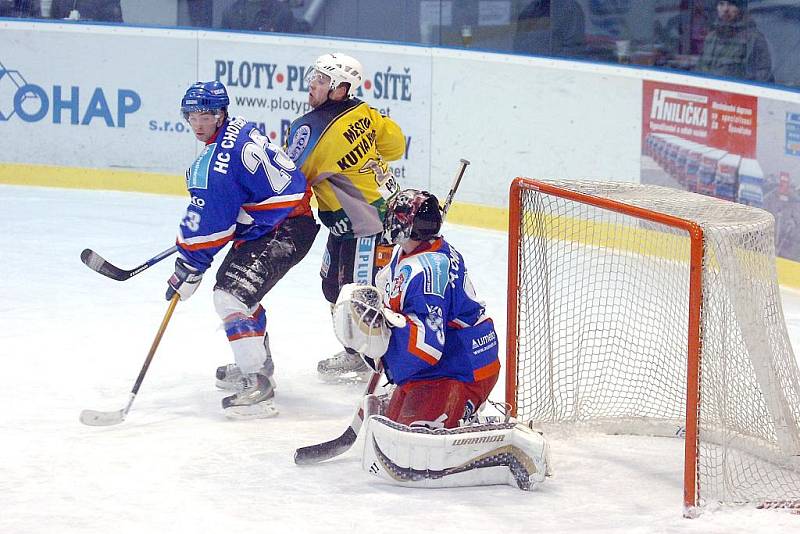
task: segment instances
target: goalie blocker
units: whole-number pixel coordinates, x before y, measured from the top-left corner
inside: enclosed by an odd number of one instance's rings
[[[367,420],[361,467],[369,473],[396,485],[410,487],[435,488],[507,484],[530,492],[549,475],[549,446],[543,435],[521,424],[511,423],[480,424],[451,429],[432,429],[402,425],[382,416],[374,415]]]

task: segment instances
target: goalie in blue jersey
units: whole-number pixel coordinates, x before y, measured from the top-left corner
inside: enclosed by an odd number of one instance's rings
[[[367,471],[393,483],[411,486],[434,487],[509,483],[529,491],[548,475],[548,444],[541,434],[513,421],[488,423],[477,416],[499,378],[498,338],[492,322],[471,283],[463,256],[440,235],[442,216],[437,198],[424,190],[404,189],[389,204],[385,220],[385,239],[395,245],[390,262],[376,275],[376,286],[349,284],[343,288],[334,308],[335,331],[341,343],[363,355],[373,369],[382,367],[390,383],[396,384],[387,405],[368,401],[365,412],[372,415],[364,422],[367,430],[362,465]]]
[[[311,191],[303,174],[279,146],[272,143],[252,122],[228,115],[229,98],[223,83],[212,81],[195,83],[186,92],[181,101],[181,110],[196,137],[205,147],[186,173],[186,183],[191,199],[177,236],[179,252],[166,294],[168,300],[177,292],[182,300],[189,298],[196,290],[216,253],[230,243],[231,247],[217,271],[213,294],[214,305],[223,323],[236,363],[220,366],[216,374],[218,387],[236,391],[221,401],[225,415],[234,418],[270,417],[277,414],[274,404],[274,369],[266,326],[267,314],[260,302],[268,291],[307,254],[319,229],[310,208]]]

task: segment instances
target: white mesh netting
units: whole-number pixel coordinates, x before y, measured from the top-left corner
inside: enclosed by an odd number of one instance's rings
[[[517,325],[517,412],[520,419],[548,423],[573,423],[618,432],[677,435],[685,425],[688,341],[690,241],[687,231],[524,187],[520,199]],[[697,476],[698,505],[713,501],[728,503],[794,500],[800,498],[800,375],[785,327],[776,277],[773,216],[766,211],[675,189],[631,183],[547,181],[551,185],[696,222],[704,230]]]

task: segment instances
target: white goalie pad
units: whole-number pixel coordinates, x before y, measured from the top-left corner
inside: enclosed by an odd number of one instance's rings
[[[382,357],[387,350],[391,333],[382,313],[382,299],[380,293],[374,286],[354,284],[346,284],[342,288],[333,310],[334,330],[337,338],[343,345],[371,358],[376,361]]]
[[[549,445],[542,435],[522,424],[510,423],[499,423],[476,425],[452,429],[433,430],[402,425],[381,416],[372,416],[367,421],[361,467],[369,473],[397,485],[412,487],[432,488],[507,484],[528,491],[532,490],[549,475]]]

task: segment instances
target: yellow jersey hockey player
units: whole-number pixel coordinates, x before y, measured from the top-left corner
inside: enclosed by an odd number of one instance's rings
[[[321,272],[323,295],[332,306],[336,301],[341,287],[349,283],[374,284],[374,277],[380,266],[376,262],[387,204],[400,190],[386,163],[401,158],[405,150],[405,136],[397,124],[355,96],[364,76],[361,62],[345,54],[335,53],[320,56],[306,74],[311,111],[295,120],[290,127],[287,139],[287,153],[306,176],[317,200],[319,218],[329,231]],[[345,350],[332,357],[319,362],[318,371],[324,380],[359,378],[370,371],[357,352]]]

